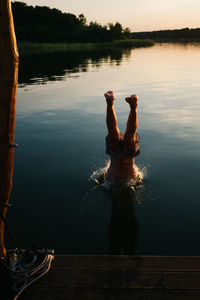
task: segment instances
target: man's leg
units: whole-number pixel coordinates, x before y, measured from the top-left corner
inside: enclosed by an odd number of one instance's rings
[[[117,118],[113,105],[115,99],[114,95],[112,91],[108,91],[108,92],[104,94],[107,104],[107,112],[106,121],[108,132],[108,140],[111,144],[111,146],[113,146],[120,141],[120,133],[117,122]]]
[[[130,145],[131,145],[135,144],[136,140],[136,132],[138,125],[137,112],[137,108],[138,96],[134,95],[131,96],[126,98],[125,99],[128,104],[129,102],[130,108],[130,112],[127,123],[126,130],[124,136],[124,140],[125,144]]]

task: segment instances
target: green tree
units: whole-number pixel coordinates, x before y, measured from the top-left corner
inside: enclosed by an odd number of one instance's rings
[[[127,28],[123,29],[122,25],[118,21],[114,24],[111,23],[106,26],[103,26],[97,22],[91,22],[87,26],[87,20],[84,14],[81,14],[77,17],[76,15],[69,13],[64,13],[56,8],[52,9],[46,6],[29,6],[22,2],[15,1],[12,4],[15,27],[17,38],[21,40],[37,42],[62,42],[66,41],[75,42],[104,42],[122,39],[128,37],[131,31]]]
[[[123,29],[123,34],[125,38],[131,38],[131,32],[130,28],[126,27],[127,28]]]
[[[78,17],[78,19],[80,23],[82,26],[86,26],[87,24],[87,20],[85,16],[83,15],[85,14],[80,14]]]
[[[116,22],[115,25],[111,23],[108,24],[109,29],[112,37],[114,38],[112,39],[121,39],[122,37],[123,28],[121,24],[118,22]]]

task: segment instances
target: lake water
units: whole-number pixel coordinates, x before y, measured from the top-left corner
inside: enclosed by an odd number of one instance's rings
[[[20,145],[16,151],[12,195],[11,200],[13,207],[8,214],[8,218],[22,247],[27,247],[31,245],[44,246],[55,249],[57,253],[92,254],[117,253],[132,253],[150,255],[199,255],[200,251],[199,229],[200,225],[200,150],[200,45],[185,45],[161,44],[154,47],[113,52],[109,51],[85,53],[66,53],[36,56],[26,56],[21,58],[17,102],[16,127],[15,142]],[[105,138],[106,134],[105,115],[106,107],[103,95],[107,90],[113,90],[116,95],[115,106],[121,131],[125,129],[129,108],[124,98],[134,93],[139,95],[139,104],[138,108],[140,143],[140,154],[136,159],[136,164],[144,174],[143,184],[130,199],[121,200],[116,203],[109,194],[96,184],[91,175],[105,166],[109,158],[105,153]]]

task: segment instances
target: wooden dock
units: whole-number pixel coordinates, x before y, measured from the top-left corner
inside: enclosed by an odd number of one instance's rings
[[[184,299],[195,300],[200,299],[200,256],[189,257],[157,256],[94,255],[57,255],[48,274],[28,288],[19,298],[19,300],[102,300],[126,300],[130,299],[139,300],[171,300]],[[0,288],[2,292],[5,287],[7,280],[6,274],[1,271],[0,276]],[[9,296],[3,298],[1,293],[0,300],[12,300]]]

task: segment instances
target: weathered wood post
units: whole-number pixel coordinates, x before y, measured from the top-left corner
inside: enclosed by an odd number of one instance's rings
[[[16,95],[18,75],[18,53],[16,41],[10,0],[0,0],[0,210],[4,217],[6,214],[6,209],[5,205],[8,204],[12,187],[12,182],[14,158],[14,149],[12,146],[14,143],[15,117],[16,105]],[[4,223],[1,217],[0,220],[0,256],[5,256],[6,252],[4,244]]]

